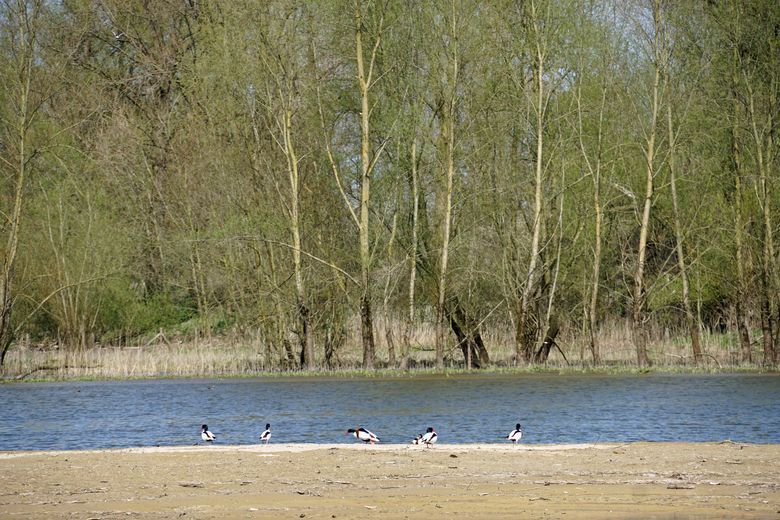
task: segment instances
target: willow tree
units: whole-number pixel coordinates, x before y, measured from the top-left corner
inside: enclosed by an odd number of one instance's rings
[[[591,189],[590,198],[593,232],[590,243],[591,259],[590,277],[588,281],[589,289],[584,293],[583,310],[592,360],[597,366],[601,361],[601,352],[598,334],[600,325],[599,310],[603,278],[602,265],[604,261],[605,225],[605,210],[609,194],[609,171],[615,169],[614,153],[609,151],[619,146],[612,134],[610,122],[615,119],[615,109],[610,101],[616,94],[614,71],[618,67],[617,44],[614,38],[615,30],[621,31],[619,17],[615,9],[606,10],[594,4],[586,15],[586,19],[580,27],[582,40],[589,42],[592,46],[582,45],[575,52],[577,60],[576,82],[574,92],[576,107],[576,138],[585,173],[590,182]]]
[[[429,102],[425,94],[436,90],[429,85],[440,78],[423,72],[429,64],[428,51],[439,46],[438,39],[434,38],[429,15],[435,4],[407,1],[396,3],[395,8],[403,11],[406,17],[403,23],[393,23],[382,44],[384,67],[392,71],[392,81],[383,81],[379,93],[384,105],[392,108],[384,114],[389,120],[384,123],[389,129],[393,142],[386,157],[389,169],[385,178],[395,183],[391,190],[397,191],[393,208],[393,223],[390,227],[391,236],[401,247],[404,257],[398,259],[398,266],[405,264],[400,270],[390,268],[389,272],[404,271],[401,275],[406,277],[405,292],[399,288],[396,295],[399,314],[404,315],[398,363],[399,368],[407,369],[410,362],[413,332],[420,303],[425,295],[418,286],[426,282],[426,271],[419,266],[425,263],[424,246],[426,239],[422,223],[425,219],[425,181],[429,172],[427,153],[429,149],[426,130],[432,124],[433,114],[425,107]],[[400,212],[402,221],[397,230],[395,219]],[[388,337],[388,357],[390,357],[390,341]],[[393,259],[388,255],[388,262],[392,265]]]
[[[0,4],[0,75],[2,79],[0,98],[0,170],[4,178],[11,179],[12,192],[3,192],[2,222],[0,226],[4,242],[0,255],[0,367],[4,362],[6,354],[14,338],[12,326],[12,315],[18,295],[16,269],[27,192],[43,143],[41,133],[35,131],[44,114],[43,109],[51,91],[44,78],[45,70],[39,53],[45,3],[41,0],[8,0]]]
[[[682,180],[678,160],[684,157],[681,136],[689,118],[689,109],[694,93],[685,88],[685,82],[676,77],[696,73],[693,67],[698,67],[694,56],[689,53],[689,60],[682,65],[688,66],[683,71],[677,62],[683,61],[682,50],[687,46],[682,31],[677,31],[674,44],[669,45],[681,50],[668,53],[668,61],[663,78],[664,89],[669,93],[666,105],[666,137],[668,149],[666,161],[669,175],[669,185],[672,204],[673,229],[675,241],[675,253],[681,285],[681,295],[684,319],[691,339],[691,350],[694,364],[699,365],[703,362],[702,344],[699,323],[691,301],[690,274],[690,262],[687,255],[690,249],[687,244],[684,223],[678,190],[678,182]],[[677,55],[681,59],[672,61]],[[680,12],[683,16],[688,13]]]
[[[253,124],[253,135],[256,141],[262,140],[261,132],[268,132],[284,160],[285,182],[274,181],[289,231],[295,289],[295,303],[298,335],[301,347],[301,367],[310,369],[315,367],[314,338],[310,309],[303,271],[302,254],[303,250],[301,202],[302,178],[300,165],[302,160],[298,150],[302,137],[306,104],[304,89],[305,70],[308,65],[308,53],[302,52],[306,47],[308,13],[304,6],[298,6],[284,1],[267,3],[261,23],[265,30],[260,33],[259,62],[265,73],[266,81],[258,95],[265,110],[265,115],[268,122],[262,130]],[[275,165],[269,165],[268,171],[274,176]]]
[[[639,366],[647,366],[651,364],[647,349],[647,336],[645,311],[646,301],[646,276],[645,271],[651,215],[655,190],[655,178],[660,170],[658,154],[659,126],[664,92],[662,81],[668,61],[668,47],[666,39],[665,14],[666,6],[664,0],[651,0],[649,8],[651,18],[647,22],[649,28],[645,34],[645,41],[652,80],[649,93],[649,111],[646,115],[647,119],[643,125],[644,140],[641,144],[644,163],[644,192],[642,196],[642,207],[640,219],[639,238],[636,253],[636,264],[634,270],[631,305],[632,337]],[[640,19],[636,21],[640,26],[644,21]]]
[[[778,292],[780,285],[775,242],[775,198],[774,183],[780,158],[778,151],[778,122],[780,118],[780,68],[777,57],[780,47],[777,36],[780,25],[780,10],[775,2],[764,0],[751,0],[745,2],[731,1],[708,5],[708,11],[724,45],[717,49],[721,74],[725,80],[718,84],[718,94],[727,93],[722,105],[729,108],[723,113],[729,129],[729,149],[727,159],[733,175],[734,189],[733,198],[736,276],[735,307],[743,362],[752,359],[748,324],[750,281],[752,277],[759,282],[755,295],[762,332],[763,363],[770,366],[780,360],[780,350],[776,345],[780,315]],[[751,271],[750,253],[758,258],[755,272]],[[756,229],[753,237],[747,232],[752,224]],[[751,251],[751,237],[755,242],[755,249]]]
[[[444,368],[444,344],[447,336],[445,310],[452,218],[452,202],[455,171],[456,122],[458,99],[458,87],[460,67],[460,36],[463,12],[455,1],[451,0],[448,5],[442,6],[441,12],[434,13],[433,19],[442,18],[441,36],[444,60],[430,60],[443,62],[443,71],[436,76],[444,78],[439,100],[441,128],[440,161],[443,173],[443,185],[440,191],[442,200],[440,214],[441,244],[437,285],[436,316],[436,334],[435,347],[437,368]]]
[[[546,0],[532,0],[519,4],[512,3],[506,16],[507,30],[511,32],[507,43],[506,58],[513,99],[517,103],[510,110],[518,122],[519,142],[513,143],[516,167],[523,168],[530,162],[530,200],[518,196],[520,216],[515,221],[516,226],[526,226],[528,230],[517,230],[518,239],[513,245],[521,250],[513,254],[518,281],[513,302],[515,333],[515,363],[532,361],[539,329],[542,324],[536,306],[546,267],[541,255],[545,246],[545,226],[548,202],[545,197],[550,188],[551,145],[548,140],[550,131],[549,113],[551,103],[565,79],[568,69],[559,62],[567,29],[566,16],[560,16],[561,12],[569,13],[569,3]],[[520,191],[526,176],[521,176],[515,190]],[[528,259],[523,265],[522,258]]]
[[[355,73],[358,101],[359,135],[358,170],[354,184],[344,180],[330,141],[331,135],[326,135],[326,152],[335,180],[358,234],[358,253],[360,270],[359,287],[359,303],[361,337],[363,349],[363,368],[370,369],[375,366],[375,346],[372,311],[372,297],[371,200],[372,194],[371,183],[374,171],[388,141],[386,140],[374,151],[372,142],[371,123],[375,100],[373,99],[376,83],[382,76],[379,71],[378,56],[383,36],[386,6],[370,1],[354,0],[351,7]],[[348,194],[357,185],[357,200],[354,205]],[[324,128],[325,124],[322,102],[320,98],[320,114]],[[320,89],[318,84],[318,98]]]
[[[130,137],[133,141],[123,143],[119,149],[126,154],[121,165],[114,164],[105,181],[127,196],[127,210],[132,221],[138,223],[145,237],[137,243],[141,265],[135,274],[149,294],[163,292],[171,266],[169,232],[172,219],[169,197],[178,195],[174,180],[178,159],[185,160],[176,151],[174,145],[178,132],[182,130],[183,115],[191,108],[184,86],[187,71],[197,58],[200,21],[206,8],[199,2],[182,3],[109,0],[97,3],[79,0],[63,4],[64,20],[73,25],[71,30],[78,38],[74,63],[91,74],[90,83],[95,92],[105,96],[107,109],[116,127],[113,131]]]
[[[670,190],[672,201],[674,229],[677,262],[682,286],[682,297],[684,317],[689,331],[694,364],[699,365],[702,361],[702,353],[701,338],[698,322],[692,308],[690,292],[689,271],[686,253],[686,248],[677,187],[678,178],[677,157],[677,146],[678,134],[673,121],[673,114],[672,106],[670,102],[667,106],[667,129],[669,149],[668,165]]]
[[[720,90],[727,92],[728,147],[727,160],[732,178],[734,192],[732,198],[735,278],[732,283],[734,290],[734,311],[740,346],[741,360],[744,364],[753,362],[749,321],[749,277],[748,258],[749,250],[746,246],[745,230],[748,218],[745,200],[745,186],[746,178],[742,133],[743,122],[745,118],[741,92],[742,78],[740,73],[742,62],[740,55],[743,47],[742,36],[744,17],[740,2],[726,2],[709,6],[710,23],[719,29],[719,41],[724,42],[723,51],[716,64],[720,65],[719,70],[727,84],[719,84]]]
[[[742,58],[740,65],[751,147],[754,158],[758,187],[756,192],[761,214],[762,244],[760,277],[761,283],[760,307],[763,336],[763,365],[775,365],[779,357],[775,336],[780,308],[778,301],[778,276],[775,245],[773,215],[773,181],[778,163],[778,122],[780,118],[780,66],[776,59],[780,50],[778,35],[780,31],[780,13],[775,9],[770,10],[759,18],[750,18],[752,28],[758,35]]]

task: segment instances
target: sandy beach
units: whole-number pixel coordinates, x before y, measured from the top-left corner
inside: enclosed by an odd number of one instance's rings
[[[780,445],[754,445],[726,442],[717,444],[651,443],[535,446],[479,445],[438,445],[431,449],[408,445],[335,445],[197,446],[88,451],[30,452],[0,452],[0,518],[79,518],[88,519],[137,518],[190,519],[225,518],[527,518],[780,518]]]

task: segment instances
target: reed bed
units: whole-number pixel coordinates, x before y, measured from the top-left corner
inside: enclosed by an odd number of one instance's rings
[[[390,376],[435,373],[434,328],[428,325],[420,326],[412,330],[409,370],[401,372],[388,364],[388,341],[387,328],[398,325],[379,320],[376,326],[377,371],[361,370],[362,352],[357,330],[346,338],[327,367],[323,358],[318,360],[319,369],[311,371],[300,371],[285,362],[283,352],[259,338],[234,335],[169,341],[163,337],[150,344],[94,347],[80,350],[52,347],[43,347],[21,343],[14,345],[8,354],[0,375],[3,380],[40,380],[119,379],[178,377],[236,377],[262,375],[309,375]],[[514,349],[510,330],[497,328],[484,332],[483,337],[491,357],[491,365],[481,372],[593,371],[606,372],[626,372],[639,371],[630,339],[630,326],[626,323],[616,322],[603,327],[599,337],[602,359],[600,366],[592,366],[586,337],[576,331],[562,329],[559,342],[566,359],[555,349],[546,364],[523,367],[513,367]],[[692,361],[688,336],[658,329],[648,347],[656,370],[670,371],[759,370],[759,365],[741,365],[735,336],[729,334],[715,334],[703,330],[706,366],[695,368]],[[446,373],[465,372],[462,354],[452,340],[446,351]],[[400,333],[392,334],[397,359],[400,359]],[[756,347],[754,360],[760,361],[760,353]]]

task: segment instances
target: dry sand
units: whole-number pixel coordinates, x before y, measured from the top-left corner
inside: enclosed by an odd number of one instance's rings
[[[338,445],[201,446],[94,451],[42,452],[0,452],[0,518],[174,518],[178,519],[233,518],[569,518],[780,518],[780,445],[747,445],[728,442],[717,444],[649,443],[550,446],[450,445],[441,444],[432,449],[398,445],[357,446]]]

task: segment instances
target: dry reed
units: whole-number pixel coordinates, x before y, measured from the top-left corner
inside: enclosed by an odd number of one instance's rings
[[[169,342],[164,339],[149,345],[89,348],[75,351],[61,348],[41,348],[21,343],[13,346],[0,373],[5,380],[132,379],[130,378],[249,376],[289,371],[290,367],[285,365],[283,353],[257,338],[222,336],[216,338]],[[630,325],[626,322],[612,322],[602,327],[599,336],[602,359],[601,367],[607,369],[636,369],[635,352],[631,344]],[[650,354],[657,367],[675,368],[692,366],[688,337],[666,330],[651,331]],[[548,369],[591,368],[587,340],[581,333],[564,327],[559,336],[559,342],[567,361],[555,349],[544,367]],[[710,369],[738,368],[738,347],[732,334],[712,334],[705,330],[703,334],[706,360]],[[508,328],[493,327],[482,334],[494,368],[511,367],[514,356],[514,344],[511,332]],[[410,366],[420,369],[431,369],[434,363],[434,327],[428,323],[416,327],[411,333]],[[362,356],[358,327],[348,327],[352,331],[338,350],[331,367],[325,367],[323,358],[317,361],[327,371],[360,370]],[[380,319],[376,321],[377,367],[387,368],[388,350],[387,329],[392,326],[396,357],[400,358],[401,324]],[[462,355],[453,339],[448,346],[447,357],[448,369],[463,368]],[[755,359],[760,359],[758,350]]]

